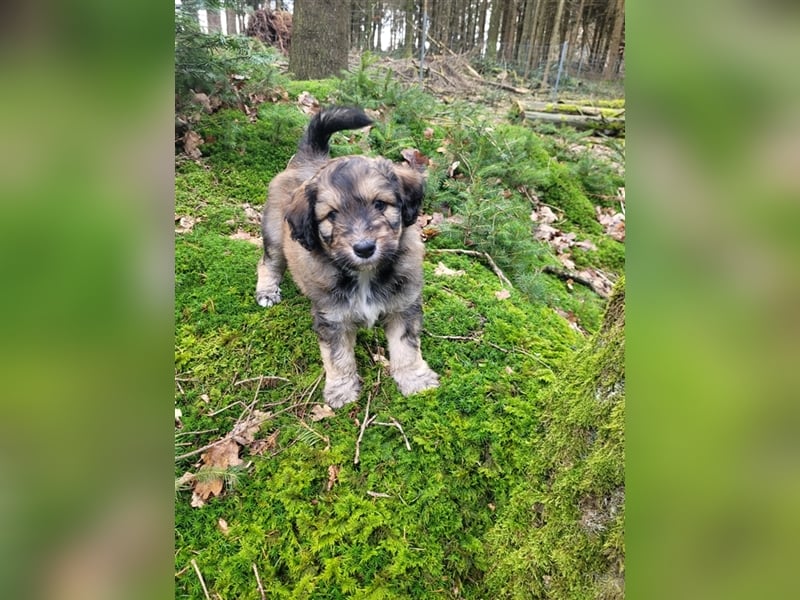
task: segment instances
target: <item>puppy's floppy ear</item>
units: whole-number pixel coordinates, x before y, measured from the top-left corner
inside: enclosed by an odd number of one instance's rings
[[[318,229],[315,213],[315,207],[317,196],[317,189],[315,183],[309,183],[295,191],[291,200],[287,206],[285,218],[290,227],[292,239],[300,243],[306,250],[311,251],[319,248]]]
[[[425,178],[424,174],[406,165],[393,165],[394,172],[397,178],[398,192],[401,203],[401,212],[403,225],[407,227],[416,222],[421,206],[425,191]]]

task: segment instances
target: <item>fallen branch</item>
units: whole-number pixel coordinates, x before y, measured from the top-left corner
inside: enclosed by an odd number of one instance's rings
[[[547,265],[543,267],[543,272],[552,274],[565,281],[570,280],[574,282],[588,287],[598,295],[604,298],[608,298],[609,294],[607,291],[599,287],[591,280],[582,276],[576,272],[558,268],[551,265]]]
[[[195,559],[193,559],[190,561],[198,577],[205,595],[206,600],[210,600],[210,596],[205,582]]]
[[[507,278],[488,253],[464,249],[427,249],[427,252],[436,253],[451,253],[462,254],[482,258],[488,262],[490,267],[495,273],[504,285],[513,290],[513,285],[508,278]]]
[[[273,376],[261,375],[261,376],[249,378],[237,381],[232,385],[237,386],[257,381],[259,382],[259,385],[265,382],[269,383],[278,381],[283,382],[290,382],[290,380],[286,378],[277,376]]]

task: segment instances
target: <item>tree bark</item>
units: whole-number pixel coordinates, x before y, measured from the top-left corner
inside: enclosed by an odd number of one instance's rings
[[[494,62],[497,58],[497,46],[501,17],[504,5],[506,4],[506,0],[492,0],[491,5],[491,12],[488,31],[486,56],[489,61]]]
[[[351,13],[349,0],[295,0],[293,19],[293,36],[290,53],[289,69],[297,79],[319,79],[339,75],[341,71],[347,69],[350,32]]]
[[[221,20],[220,13],[218,8],[211,8],[206,11],[207,16],[208,34],[216,34],[221,33]]]
[[[612,31],[610,39],[606,63],[603,75],[609,79],[615,71],[618,63],[620,43],[621,43],[624,20],[624,0],[617,0]]]
[[[548,56],[545,65],[544,72],[542,78],[542,83],[544,86],[548,85],[548,81],[549,73],[552,62],[557,59],[560,50],[560,46],[559,42],[560,38],[559,34],[561,27],[561,20],[565,3],[565,0],[558,0],[557,8],[550,39],[548,50]]]

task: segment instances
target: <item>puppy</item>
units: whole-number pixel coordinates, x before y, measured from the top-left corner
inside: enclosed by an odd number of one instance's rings
[[[271,181],[262,219],[264,254],[259,263],[256,299],[261,306],[269,307],[281,301],[279,286],[287,265],[297,286],[312,302],[313,328],[317,335],[326,375],[324,399],[334,409],[357,400],[361,386],[354,355],[357,328],[383,324],[388,342],[390,370],[403,396],[438,386],[438,376],[420,355],[420,338],[422,323],[423,247],[416,222],[424,192],[424,176],[409,166],[396,165],[386,159],[355,156],[329,159],[329,138],[336,131],[365,127],[373,122],[360,108],[330,107],[314,116],[286,169]]]

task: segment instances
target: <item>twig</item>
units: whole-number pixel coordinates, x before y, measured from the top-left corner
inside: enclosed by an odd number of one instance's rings
[[[259,592],[262,600],[266,600],[266,596],[255,562],[252,565],[255,575]]]
[[[495,273],[504,285],[513,290],[513,285],[500,269],[488,253],[471,250],[461,249],[427,249],[427,252],[438,253],[454,253],[477,257],[485,259],[488,262],[490,267]]]
[[[225,437],[215,441],[202,447],[190,452],[180,455],[175,458],[175,462],[182,460],[201,453],[206,451],[223,443],[230,439],[230,436],[225,436]]]
[[[277,376],[273,376],[261,375],[261,376],[249,378],[237,381],[232,385],[237,386],[256,381],[262,382],[266,380],[266,381],[270,382],[275,381],[290,382],[291,381],[287,378]]]
[[[246,409],[247,405],[240,401],[236,401],[224,407],[212,412],[207,414],[208,417],[212,417],[217,415],[221,413],[238,404],[244,406]]]
[[[478,332],[478,335],[474,336],[441,335],[433,334],[426,330],[423,330],[424,333],[433,338],[454,341],[473,341],[477,342],[481,341],[481,337],[483,332]]]
[[[202,575],[195,559],[193,559],[190,561],[198,577],[205,595],[206,600],[210,600],[210,596],[206,585]]]
[[[392,416],[390,423],[382,422],[375,422],[376,425],[379,425],[398,428],[404,440],[407,450],[411,451],[410,443],[409,442],[400,423]]]
[[[360,444],[364,434],[364,432],[370,421],[369,416],[369,411],[372,394],[372,392],[367,394],[367,399],[364,418],[361,424],[360,432],[356,441],[354,461],[354,465],[358,465],[360,461]],[[378,371],[377,385],[380,383],[380,371]]]
[[[391,494],[376,492],[368,490],[366,493],[370,496],[376,498],[389,498],[393,497]]]

